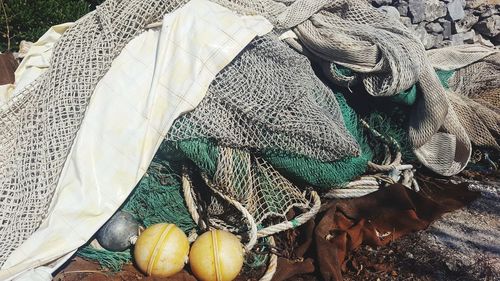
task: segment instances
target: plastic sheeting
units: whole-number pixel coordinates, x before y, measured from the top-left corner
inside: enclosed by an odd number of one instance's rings
[[[15,84],[9,84],[0,86],[0,106],[15,96],[23,89],[32,82],[46,70],[49,66],[50,59],[52,52],[53,46],[67,29],[74,25],[74,23],[65,23],[51,27],[38,41],[33,44],[15,72]]]
[[[164,17],[161,30],[147,30],[129,43],[113,63],[112,67],[95,89],[82,124],[62,172],[48,216],[37,231],[10,256],[0,272],[0,280],[10,279],[25,271],[23,278],[29,278],[30,269],[47,264],[71,253],[88,241],[91,237],[121,205],[148,168],[151,160],[174,120],[182,114],[191,110],[201,101],[215,75],[223,68],[256,36],[265,34],[272,30],[272,25],[261,16],[239,16],[227,9],[206,0],[192,0],[182,8]],[[59,265],[46,267],[54,271]]]

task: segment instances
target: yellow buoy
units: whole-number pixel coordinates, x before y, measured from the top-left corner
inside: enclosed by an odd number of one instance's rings
[[[189,257],[190,266],[194,274],[199,280],[206,281],[229,281],[234,279],[239,273],[243,264],[243,247],[239,239],[234,235],[228,232],[219,230],[214,230],[205,233],[198,237],[196,241],[192,245]]]
[[[134,250],[134,258],[140,270],[149,275],[161,277],[169,277],[181,271],[185,264],[189,251],[189,242],[183,231],[173,224],[160,223],[148,227],[137,239]]]

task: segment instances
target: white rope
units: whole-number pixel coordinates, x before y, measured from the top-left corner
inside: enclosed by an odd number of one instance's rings
[[[322,197],[329,199],[345,199],[361,197],[376,191],[378,190],[378,186],[377,188],[366,188],[360,189],[356,188],[352,189],[332,189]]]
[[[269,236],[273,234],[293,228],[295,228],[303,224],[308,221],[312,218],[318,213],[321,206],[321,200],[319,196],[315,191],[311,191],[311,195],[313,204],[312,208],[306,213],[300,215],[296,217],[290,221],[286,221],[278,224],[267,227],[258,231],[257,233],[257,237],[260,238]]]
[[[232,204],[241,212],[249,222],[250,228],[249,242],[244,247],[246,252],[249,252],[255,245],[257,241],[257,227],[253,218],[249,212],[238,202],[221,193],[214,189],[211,189],[220,196]],[[200,220],[195,201],[192,195],[192,188],[190,180],[188,178],[187,173],[183,172],[182,177],[182,183],[184,196],[190,213],[193,219],[197,222],[206,226],[204,222]],[[303,220],[308,220],[318,212],[321,205],[320,199],[316,192],[311,192],[314,202],[314,206],[309,212],[296,218],[299,225],[304,224]],[[265,274],[261,277],[260,281],[271,281],[277,269],[277,256],[271,252],[269,263]],[[197,237],[196,232],[191,232],[188,239],[192,243]],[[273,237],[269,236],[269,242],[272,248],[276,245]]]
[[[269,263],[267,269],[265,273],[259,280],[260,281],[268,281],[272,280],[273,277],[276,272],[277,268],[277,261],[278,259],[276,254],[272,253],[271,252]],[[269,243],[271,247],[275,247],[275,241],[273,237],[271,236],[269,236]]]
[[[247,244],[245,245],[245,249],[247,252],[251,250],[255,245],[257,242],[257,235],[258,231],[257,230],[257,226],[253,217],[243,205],[237,201],[223,194],[215,189],[211,189],[227,201],[240,211],[247,220],[250,227],[249,234],[249,240]]]
[[[376,178],[372,177],[368,178],[367,176],[367,178],[358,180],[356,181],[350,182],[345,186],[346,190],[348,188],[360,188],[364,187],[373,188],[374,186],[378,188],[379,184],[380,184],[377,180]]]
[[[159,22],[156,22],[146,25],[145,29],[150,29],[154,28],[161,27],[163,23],[162,21],[157,21]]]
[[[358,180],[350,182],[341,188],[334,188],[324,195],[325,198],[332,199],[345,199],[361,197],[378,190],[381,183],[385,182],[390,184],[399,182],[402,173],[403,178],[401,183],[405,186],[417,192],[420,190],[417,182],[414,178],[414,170],[412,165],[393,165],[395,161],[390,165],[378,165],[370,162],[372,165],[372,170],[377,170],[381,172],[387,173],[390,175],[380,174],[367,176],[363,176]],[[400,161],[400,157],[397,156],[395,160],[396,162]]]
[[[206,223],[202,220],[201,220],[199,215],[198,212],[196,203],[194,197],[193,199],[191,183],[187,175],[187,171],[183,171],[182,174],[182,184],[184,199],[185,199],[188,210],[191,215],[192,218],[195,222],[202,229],[206,229],[207,227]]]

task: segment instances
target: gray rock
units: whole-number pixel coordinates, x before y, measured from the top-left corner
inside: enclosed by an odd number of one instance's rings
[[[438,0],[426,0],[428,1],[423,1],[421,2],[425,2],[425,20],[431,22],[439,18],[444,17],[445,17],[447,13],[447,9],[446,4],[443,3]]]
[[[398,10],[401,16],[408,16],[408,14],[409,6],[407,2],[401,2],[397,7]]]
[[[466,43],[474,43],[474,39],[475,35],[474,29],[470,31],[465,33],[460,33],[451,35],[451,39],[452,45],[460,45]]]
[[[479,32],[479,33],[488,37],[493,37],[499,34],[500,32],[500,15],[494,15],[490,17],[489,17],[478,22],[474,27],[475,30]]]
[[[426,30],[424,25],[422,24],[418,24],[420,25],[413,25],[413,30],[412,30],[414,35],[422,42],[426,41],[425,40],[426,35],[428,35],[427,31]]]
[[[469,31],[478,21],[479,17],[475,15],[470,11],[467,11],[463,19],[459,20],[460,21],[455,22],[455,29],[457,33],[461,33]]]
[[[484,0],[469,0],[467,1],[466,2],[465,8],[472,9],[474,9],[480,7],[482,4],[483,6]]]
[[[471,30],[471,31],[464,33],[463,34],[463,42],[466,43],[474,43],[475,34],[476,34],[474,30]]]
[[[495,8],[493,7],[488,6],[484,5],[482,5],[478,7],[473,9],[468,9],[468,10],[473,12],[474,14],[479,16],[484,13],[489,13],[487,12],[491,9],[489,8]]]
[[[494,45],[500,45],[500,34],[498,34],[498,35],[492,38],[491,40]]]
[[[441,23],[443,27],[443,33],[442,31],[443,36],[445,39],[449,39],[452,33],[452,26],[451,22],[447,20],[443,20],[443,22]]]
[[[465,15],[465,13],[462,4],[462,0],[454,0],[447,5],[449,15],[452,20],[455,21],[462,19]]]
[[[437,48],[441,48],[445,47],[452,46],[452,41],[448,40],[444,40],[440,42],[436,45]]]
[[[411,16],[412,20],[412,23],[417,23],[422,22],[425,18],[425,1],[419,0],[409,0],[409,12]]]
[[[442,34],[437,34],[439,35],[435,35],[434,41],[434,45],[433,47],[435,48],[440,47],[444,39]]]
[[[372,3],[376,5],[377,6],[390,5],[392,4],[392,0],[372,0]]]
[[[490,40],[486,39],[480,34],[476,34],[474,38],[474,43],[478,43],[482,45],[490,47],[494,47],[494,45]]]
[[[443,32],[444,29],[443,28],[440,23],[428,23],[425,27],[428,32],[436,34],[439,33]]]
[[[499,13],[498,9],[497,9],[493,7],[489,7],[489,8],[485,10],[485,11],[481,13],[480,17],[482,18],[486,18],[497,14]]]
[[[425,48],[425,49],[429,49],[434,48],[438,45],[439,42],[443,40],[443,36],[441,34],[437,35],[434,35],[427,33],[424,23],[420,23],[415,29],[413,32],[416,37],[421,41]]]

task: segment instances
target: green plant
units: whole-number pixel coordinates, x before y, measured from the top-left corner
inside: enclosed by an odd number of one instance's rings
[[[17,49],[21,40],[35,41],[46,32],[49,27],[55,25],[66,22],[76,20],[90,11],[97,5],[103,2],[103,0],[0,0],[0,51]]]

